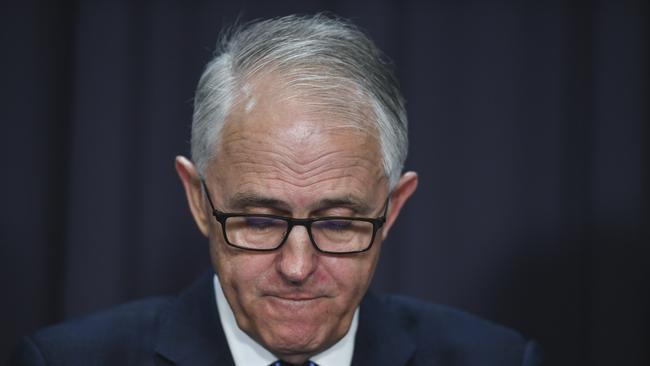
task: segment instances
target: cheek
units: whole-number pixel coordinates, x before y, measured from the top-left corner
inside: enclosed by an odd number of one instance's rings
[[[224,287],[224,291],[228,292],[235,291],[241,296],[253,293],[257,287],[256,285],[266,274],[273,266],[273,253],[253,253],[243,252],[229,246],[222,240],[213,240],[210,245],[212,264]]]
[[[335,257],[323,257],[321,260],[322,266],[328,276],[336,283],[341,295],[344,295],[345,301],[350,301],[351,298],[360,298],[365,292],[371,280],[374,269],[374,265],[377,256],[367,252],[367,256]]]

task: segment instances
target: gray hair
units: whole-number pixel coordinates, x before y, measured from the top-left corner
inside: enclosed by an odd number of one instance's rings
[[[408,149],[407,117],[398,83],[384,55],[365,34],[348,21],[319,14],[314,16],[291,16],[255,22],[236,27],[222,37],[215,57],[206,67],[200,79],[195,95],[191,142],[192,158],[197,167],[199,174],[203,175],[216,150],[220,131],[226,119],[238,101],[246,94],[250,84],[263,75],[280,75],[288,88],[300,90],[300,95],[316,97],[319,106],[350,115],[350,110],[369,110],[381,151],[384,171],[391,190],[399,180]],[[356,120],[352,123],[361,129],[363,121]]]

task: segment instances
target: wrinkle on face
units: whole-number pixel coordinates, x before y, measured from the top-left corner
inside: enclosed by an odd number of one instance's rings
[[[223,134],[224,149],[217,155],[224,157],[217,160],[222,168],[218,172],[230,174],[234,172],[241,176],[240,190],[260,191],[271,194],[279,194],[283,192],[306,190],[306,194],[311,196],[314,190],[321,190],[325,187],[334,194],[338,190],[343,191],[349,189],[357,190],[347,194],[361,195],[360,199],[368,199],[367,186],[379,184],[384,178],[382,167],[377,164],[378,160],[377,145],[367,141],[362,141],[363,137],[354,136],[354,132],[347,134],[338,134],[328,133],[329,139],[323,139],[321,132],[308,138],[302,133],[295,138],[288,134],[281,136],[280,132],[286,132],[289,127],[281,130],[260,132],[250,132],[250,135],[261,135],[261,138],[230,138],[235,137],[229,134]],[[338,146],[352,147],[364,153],[356,153],[330,145],[332,141],[338,141]],[[269,141],[274,141],[273,146],[269,146]],[[370,176],[372,181],[367,181]]]

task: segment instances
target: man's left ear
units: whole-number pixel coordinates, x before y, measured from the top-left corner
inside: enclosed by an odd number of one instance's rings
[[[395,188],[393,190],[390,201],[390,206],[386,221],[382,229],[382,239],[386,238],[390,229],[395,221],[401,209],[410,196],[415,192],[418,184],[418,178],[417,173],[410,171],[403,174]]]

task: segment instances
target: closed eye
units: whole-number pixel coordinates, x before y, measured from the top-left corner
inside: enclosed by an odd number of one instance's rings
[[[265,217],[251,216],[250,217],[246,217],[245,221],[246,227],[254,229],[261,230],[273,227],[278,225],[283,222],[275,219]]]
[[[351,220],[324,220],[322,221],[318,221],[314,223],[318,228],[322,230],[335,231],[340,231],[348,229],[352,226]]]

